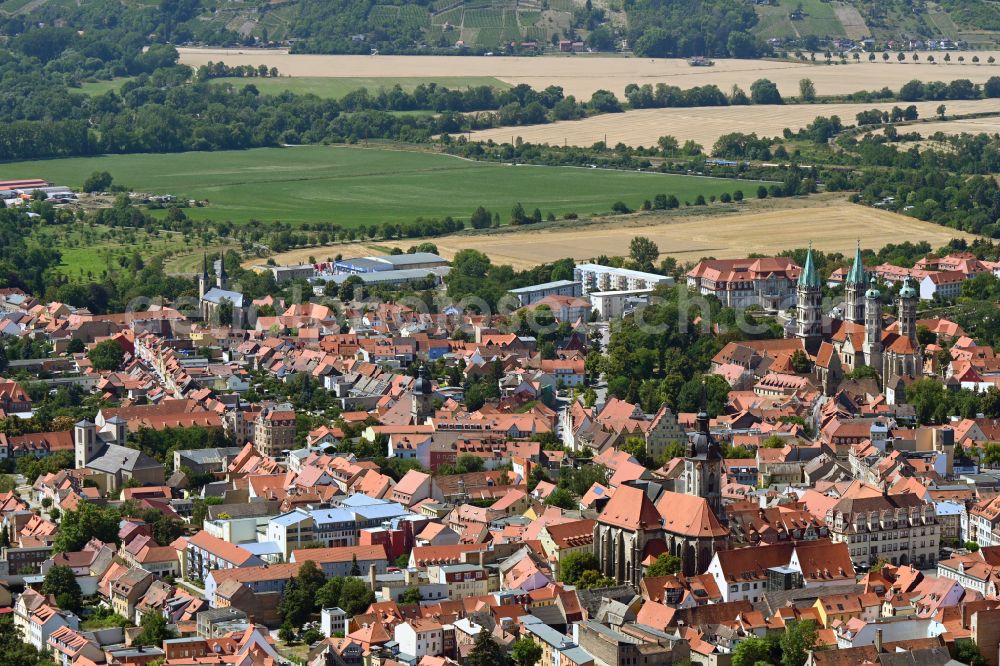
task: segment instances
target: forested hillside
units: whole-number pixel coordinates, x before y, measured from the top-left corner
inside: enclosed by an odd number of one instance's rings
[[[247,0],[162,0],[157,4],[124,0],[5,0],[0,3],[0,26],[4,34],[16,34],[39,22],[81,29],[125,28],[154,42],[189,43],[223,46],[280,44],[309,53],[532,53],[558,49],[561,41],[578,43],[578,47],[601,51],[630,49],[643,56],[728,56],[751,57],[769,54],[773,48],[828,50],[835,40],[874,38],[879,44],[908,44],[910,40],[948,40],[975,48],[994,45],[1000,26],[1000,8],[987,0],[758,0],[489,0]]]

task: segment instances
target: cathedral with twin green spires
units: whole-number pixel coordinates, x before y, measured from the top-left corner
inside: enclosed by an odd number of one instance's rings
[[[822,281],[817,273],[811,246],[797,284],[797,312],[794,335],[802,340],[806,350],[814,360],[816,372],[827,394],[832,394],[844,376],[862,366],[871,368],[877,373],[880,385],[889,402],[893,403],[906,384],[920,377],[923,369],[923,360],[916,334],[916,307],[918,295],[909,278],[905,279],[896,301],[895,320],[887,325],[883,305],[883,297],[873,276],[869,277],[864,268],[859,243],[852,267],[845,280],[845,299],[842,317],[824,317],[822,302]]]

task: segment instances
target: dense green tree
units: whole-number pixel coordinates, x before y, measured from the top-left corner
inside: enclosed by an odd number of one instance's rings
[[[400,597],[399,602],[401,604],[419,604],[422,599],[421,593],[418,587],[412,586],[406,589]]]
[[[115,370],[120,367],[124,359],[124,352],[120,344],[114,340],[109,339],[101,342],[94,346],[88,354],[88,358],[96,370],[102,371]]]
[[[50,568],[45,575],[42,588],[43,593],[55,596],[58,607],[78,614],[82,606],[82,592],[72,568],[58,565]]]
[[[739,642],[732,654],[732,666],[756,666],[760,664],[771,664],[776,662],[774,654],[775,642],[767,638],[752,636]]]
[[[0,615],[0,652],[4,666],[47,666],[52,663],[51,658],[39,652],[29,643],[25,641],[19,629],[14,625],[12,613]]]
[[[329,608],[338,607],[341,602],[341,592],[343,587],[344,579],[336,576],[328,579],[316,592],[316,605],[320,608]]]
[[[542,649],[536,642],[529,637],[525,636],[515,641],[512,647],[511,653],[514,663],[518,666],[534,666],[540,662],[542,655]]]
[[[496,642],[488,631],[480,631],[476,636],[473,648],[469,653],[464,662],[466,666],[510,666],[509,659],[502,649]]]
[[[651,270],[655,261],[659,256],[659,249],[655,242],[644,236],[634,236],[630,242],[630,256],[642,270]]]
[[[350,616],[361,614],[376,600],[374,592],[369,588],[365,581],[358,578],[345,578],[342,588],[340,607]]]
[[[783,100],[777,87],[773,82],[767,79],[758,79],[751,84],[750,89],[750,93],[751,101],[755,104],[782,104]]]
[[[137,645],[142,645],[161,646],[164,640],[171,639],[176,637],[176,633],[168,627],[166,620],[160,612],[155,610],[150,610],[142,615],[141,630],[137,636],[133,639],[133,643]]]
[[[988,662],[983,655],[979,647],[974,640],[970,639],[956,639],[954,648],[956,661],[973,666],[985,666]]]
[[[578,508],[578,504],[572,493],[563,488],[557,488],[549,494],[544,503],[549,506],[555,506],[565,510],[573,510]]]
[[[803,620],[787,624],[784,632],[781,636],[779,642],[781,650],[781,666],[803,666],[808,658],[808,652],[815,649],[818,643],[817,628],[816,623],[811,620]]]
[[[295,577],[287,583],[279,605],[279,613],[283,622],[297,628],[305,624],[314,613],[321,608],[319,591],[323,589],[327,581],[325,576],[312,560],[306,560],[300,567]]]
[[[679,557],[664,553],[657,557],[656,561],[646,569],[646,576],[651,577],[664,576],[678,573],[680,571],[681,561]]]
[[[66,511],[62,518],[59,530],[53,543],[53,552],[58,553],[79,551],[90,539],[95,538],[106,543],[119,544],[118,531],[118,526],[121,516],[119,509],[114,507],[101,508],[90,502],[81,501],[76,510]]]
[[[222,298],[219,302],[218,306],[215,311],[217,323],[221,326],[232,326],[234,323],[234,309],[233,302],[227,298]]]
[[[599,571],[593,570],[587,570],[582,573],[576,582],[576,586],[581,589],[590,589],[610,587],[617,585],[617,581],[612,578],[603,576]]]
[[[480,229],[489,228],[492,223],[492,215],[484,207],[480,206],[473,213],[470,219],[471,226],[475,229]]]
[[[790,359],[793,370],[797,373],[804,374],[811,372],[812,368],[812,364],[807,355],[801,350],[796,350]]]
[[[805,78],[800,80],[799,85],[800,97],[803,101],[810,102],[814,101],[816,98],[816,90],[815,85],[811,79]]]
[[[570,584],[574,584],[584,572],[589,570],[598,571],[600,567],[599,563],[596,557],[593,553],[583,552],[571,553],[562,558],[559,565],[559,577],[560,581]]]
[[[609,51],[614,49],[615,43],[614,36],[610,28],[605,24],[594,29],[587,37],[586,43],[588,47],[598,51]]]
[[[110,173],[106,171],[99,172],[95,171],[85,180],[82,188],[84,192],[100,192],[110,189],[113,179]]]

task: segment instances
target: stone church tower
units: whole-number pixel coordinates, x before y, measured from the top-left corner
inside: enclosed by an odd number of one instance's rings
[[[871,367],[882,375],[882,322],[881,295],[876,285],[875,278],[872,277],[869,288],[865,294],[865,330],[863,346],[864,361],[865,365]]]
[[[899,329],[899,334],[904,337],[908,338],[915,343],[916,341],[916,307],[918,298],[917,291],[912,285],[909,276],[903,280],[903,285],[899,293],[899,307],[898,311]]]
[[[797,298],[796,337],[803,340],[807,351],[814,354],[818,349],[822,341],[822,284],[815,267],[812,251],[810,244],[805,264],[799,277],[796,290]]]
[[[865,320],[864,315],[865,308],[864,297],[864,291],[867,285],[866,277],[862,261],[861,245],[859,241],[853,265],[845,280],[845,305],[844,320],[853,322],[857,324],[863,324]]]
[[[210,281],[207,258],[207,254],[203,254],[203,270],[198,279],[199,291],[199,300],[204,299],[205,294],[209,288],[209,279]]]
[[[419,374],[414,383],[411,406],[411,418],[414,425],[421,425],[425,423],[427,419],[434,416],[433,395],[433,387],[426,366],[420,368]]]
[[[722,517],[722,495],[721,490],[723,471],[723,456],[722,451],[714,437],[710,434],[708,413],[701,411],[697,416],[697,430],[691,437],[688,453],[684,462],[684,494],[704,498],[717,517]]]

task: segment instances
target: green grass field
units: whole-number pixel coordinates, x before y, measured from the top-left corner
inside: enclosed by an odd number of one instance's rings
[[[512,166],[473,162],[445,155],[378,148],[305,146],[205,153],[119,155],[3,164],[3,172],[11,178],[38,177],[77,188],[93,171],[108,170],[117,183],[135,190],[210,201],[208,207],[188,209],[190,217],[245,222],[251,219],[297,223],[324,221],[350,226],[448,215],[466,219],[479,204],[500,212],[503,218],[517,201],[529,211],[593,213],[610,211],[612,203],[621,200],[633,209],[659,193],[674,194],[682,201],[740,189],[746,192],[756,188],[754,183],[700,177],[565,167]]]
[[[118,92],[124,83],[132,79],[130,77],[123,77],[110,80],[102,80],[82,83],[78,89],[70,89],[76,92],[80,92],[91,96],[103,94],[112,90]]]

